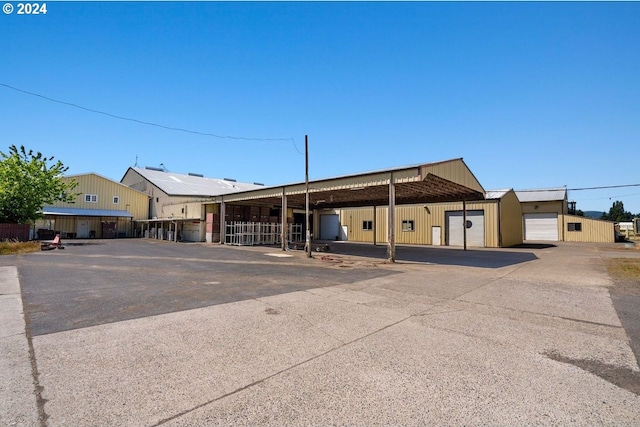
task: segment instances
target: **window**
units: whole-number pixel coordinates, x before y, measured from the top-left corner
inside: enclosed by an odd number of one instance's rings
[[[582,223],[576,222],[578,223],[572,222],[570,222],[566,225],[568,225],[568,231],[582,231]]]
[[[98,199],[98,195],[94,194],[85,194],[84,197],[84,201],[90,203],[97,203]]]
[[[113,196],[113,204],[119,204],[119,196]]]
[[[370,221],[363,221],[363,224],[362,229],[365,230],[373,230],[373,222],[369,220]]]
[[[402,223],[402,231],[405,232],[411,232],[415,231],[414,220],[403,220]]]

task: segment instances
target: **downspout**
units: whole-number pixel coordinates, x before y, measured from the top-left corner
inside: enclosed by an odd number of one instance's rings
[[[498,199],[498,203],[497,207],[498,213],[497,211],[498,229],[498,244],[501,249],[503,245],[502,240],[501,216],[501,199]]]

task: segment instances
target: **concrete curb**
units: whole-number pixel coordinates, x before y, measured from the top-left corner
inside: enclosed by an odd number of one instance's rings
[[[40,424],[39,419],[29,351],[29,344],[26,334],[26,330],[17,267],[0,267],[0,425],[7,426],[36,426]]]

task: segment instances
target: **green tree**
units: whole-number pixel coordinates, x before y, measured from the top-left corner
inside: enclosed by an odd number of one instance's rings
[[[610,209],[608,214],[603,212],[602,219],[619,222],[622,221],[630,221],[634,217],[631,213],[624,210],[624,206],[622,201],[615,201]]]
[[[70,192],[78,185],[74,180],[66,184],[61,178],[63,174],[69,169],[59,160],[50,165],[55,157],[46,157],[39,152],[34,155],[33,150],[26,151],[23,145],[19,149],[13,144],[9,149],[9,153],[0,152],[0,223],[26,223],[31,222],[41,217],[43,207],[56,201],[61,201],[73,203],[77,195]]]

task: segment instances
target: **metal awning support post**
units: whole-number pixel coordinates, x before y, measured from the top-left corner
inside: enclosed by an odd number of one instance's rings
[[[226,239],[226,221],[225,223],[226,215],[226,205],[224,201],[224,197],[221,198],[219,213],[220,229],[220,244],[224,244]]]
[[[395,195],[395,186],[394,182],[393,173],[390,173],[389,190],[388,189],[389,197],[388,227],[388,241],[387,260],[391,262],[395,262]]]
[[[305,208],[306,228],[305,251],[308,258],[312,258],[311,243],[310,223],[309,200],[309,186],[308,163],[308,137],[309,136],[305,135],[305,198]]]
[[[466,252],[467,248],[467,215],[466,206],[466,202],[463,198],[463,248]]]
[[[287,204],[286,189],[284,186],[282,189],[282,200],[281,207],[282,213],[281,211],[282,216],[281,221],[282,221],[281,234],[281,247],[283,251],[288,251],[287,242]]]

